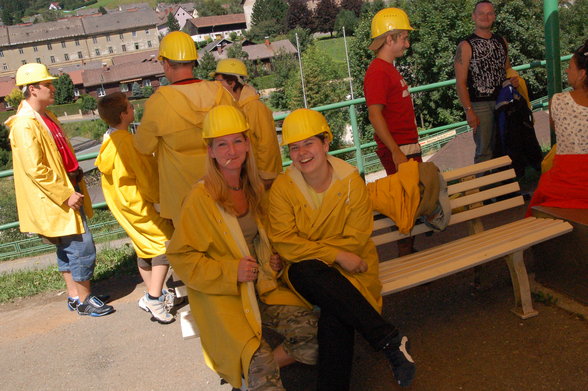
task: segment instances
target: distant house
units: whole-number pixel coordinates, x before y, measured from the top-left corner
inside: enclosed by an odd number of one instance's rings
[[[10,94],[10,93],[15,87],[15,81],[14,77],[10,77],[0,77],[0,111],[12,110],[16,108],[10,106],[5,100],[5,97]]]
[[[59,3],[57,2],[51,2],[48,9],[51,10],[60,10],[62,9]]]
[[[242,31],[247,29],[245,14],[231,14],[229,15],[222,15],[201,17],[189,19],[183,29],[187,33],[192,36],[193,40],[196,42],[204,41],[210,38],[214,40],[216,39],[229,38],[231,33],[235,32],[238,36],[242,36]]]
[[[157,26],[159,34],[163,36],[167,34],[169,31],[167,24],[168,15],[171,13],[178,23],[181,31],[183,29],[189,19],[199,17],[193,3],[173,4],[159,3],[156,8],[155,11],[158,17],[158,21]]]

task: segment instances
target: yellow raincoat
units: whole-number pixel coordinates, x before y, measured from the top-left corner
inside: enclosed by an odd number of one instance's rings
[[[256,164],[262,179],[274,179],[282,170],[282,163],[280,149],[278,142],[272,113],[266,105],[259,100],[259,96],[253,87],[244,84],[238,103],[238,105],[245,115],[250,127],[249,133]]]
[[[104,139],[95,164],[102,173],[102,188],[105,199],[113,215],[131,238],[137,255],[142,258],[152,258],[166,253],[165,242],[169,240],[173,232],[173,228],[170,221],[160,217],[153,204],[158,202],[159,192],[157,173],[157,163],[153,155],[140,155],[133,146],[132,135],[126,130],[116,130]]]
[[[328,160],[333,168],[333,182],[325,193],[320,209],[314,209],[307,186],[302,175],[294,166],[290,166],[285,173],[278,176],[271,188],[269,216],[270,221],[269,236],[274,247],[287,263],[313,259],[318,259],[335,268],[354,285],[378,312],[382,309],[381,284],[379,280],[378,258],[374,242],[370,239],[373,228],[373,212],[364,181],[359,175],[356,168],[337,158],[329,156]],[[337,253],[342,250],[355,253],[365,261],[368,267],[367,272],[356,274],[348,273],[334,262]]]
[[[251,357],[261,344],[261,320],[255,292],[256,288],[261,300],[267,304],[276,304],[304,306],[303,302],[291,291],[276,279],[276,274],[269,265],[270,245],[262,225],[258,218],[259,239],[255,244],[257,259],[260,264],[258,278],[255,288],[252,283],[239,283],[237,279],[238,263],[242,257],[250,253],[236,217],[229,214],[213,200],[202,183],[198,183],[185,199],[178,225],[168,246],[167,254],[171,265],[187,287],[191,311],[200,331],[201,341],[207,365],[235,387],[241,387],[241,376],[248,376]]]
[[[188,193],[193,185],[204,175],[207,150],[202,138],[202,123],[207,112],[214,106],[223,104],[234,105],[234,100],[219,82],[200,81],[196,83],[181,85],[172,85],[160,87],[146,102],[144,114],[134,139],[134,145],[141,154],[155,154],[158,161],[161,216],[170,219],[178,219],[183,199]]]
[[[412,159],[399,165],[398,172],[380,179],[375,182],[367,184],[368,192],[373,205],[373,209],[391,218],[396,224],[401,234],[410,234],[415,222],[416,216],[420,201],[419,176],[419,163]]]
[[[69,179],[60,154],[50,131],[41,117],[30,105],[27,101],[23,99],[16,114],[8,119],[5,123],[10,129],[9,139],[11,143],[17,206],[21,232],[37,233],[49,237],[58,237],[76,234],[81,234],[85,232],[81,215],[65,204],[75,190]],[[84,180],[79,183],[80,189],[84,195],[84,210],[86,215],[89,219],[93,214],[90,198]],[[57,118],[52,113],[46,113],[59,126]]]

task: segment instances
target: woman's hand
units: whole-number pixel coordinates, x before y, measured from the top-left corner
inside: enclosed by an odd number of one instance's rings
[[[367,271],[367,265],[363,259],[357,255],[353,253],[345,251],[339,251],[336,256],[335,261],[337,263],[346,271],[352,273],[361,273]]]
[[[252,281],[256,280],[258,271],[258,266],[257,262],[253,257],[249,256],[244,256],[246,257],[241,258],[239,262],[238,269],[238,273],[237,278],[238,282],[245,282]]]
[[[278,272],[282,270],[284,266],[282,259],[279,255],[278,253],[273,253],[271,257],[270,258],[270,266],[273,271]]]

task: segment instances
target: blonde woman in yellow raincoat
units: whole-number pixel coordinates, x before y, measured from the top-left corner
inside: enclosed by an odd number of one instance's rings
[[[307,109],[297,109],[285,119],[282,130],[283,144],[288,146],[293,165],[276,179],[270,192],[270,238],[275,248],[286,262],[285,276],[289,284],[304,299],[320,308],[318,337],[319,343],[319,369],[318,390],[334,390],[343,391],[349,389],[355,329],[361,334],[375,350],[382,350],[390,362],[396,379],[401,386],[411,385],[415,370],[414,363],[407,351],[407,338],[401,335],[394,326],[386,322],[380,314],[382,305],[381,286],[378,277],[378,259],[374,243],[370,240],[373,224],[373,213],[365,185],[354,166],[327,154],[332,135],[323,114]]]
[[[243,375],[249,391],[284,390],[279,375],[279,367],[291,363],[295,360],[310,364],[315,364],[317,351],[316,332],[316,317],[295,294],[275,278],[282,265],[279,257],[273,254],[265,232],[264,217],[263,186],[258,176],[246,132],[248,127],[242,112],[231,106],[219,106],[212,109],[205,118],[203,135],[208,144],[208,161],[207,172],[202,181],[196,185],[185,199],[180,217],[167,252],[171,265],[187,286],[191,310],[198,327],[207,365],[234,387],[241,388]],[[263,339],[261,331],[262,323],[285,336],[284,343],[273,351]]]
[[[259,98],[255,88],[245,83],[244,79],[248,77],[246,65],[238,59],[231,58],[220,60],[217,64],[216,71],[210,74],[226,88],[236,101],[238,106],[243,112],[250,127],[249,136],[259,174],[268,188],[276,177],[282,170],[281,154],[277,138],[272,112]]]
[[[165,254],[166,248],[165,243],[170,239],[173,232],[171,221],[161,217],[153,205],[159,201],[159,191],[156,159],[151,155],[142,155],[135,150],[131,134],[127,129],[134,120],[134,109],[123,92],[117,92],[105,96],[97,103],[100,116],[109,126],[104,138],[95,164],[102,174],[101,183],[104,196],[109,209],[131,239],[137,256],[137,262],[140,274],[146,285],[147,291],[139,300],[138,304],[140,308],[152,314],[154,320],[165,324],[170,323],[175,319],[170,312],[175,295],[163,288],[169,267],[169,263]]]

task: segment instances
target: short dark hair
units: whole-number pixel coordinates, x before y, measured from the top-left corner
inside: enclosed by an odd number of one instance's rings
[[[100,99],[98,103],[98,111],[101,119],[105,121],[108,125],[113,127],[121,123],[121,114],[127,112],[127,108],[128,98],[124,93],[120,92],[116,92],[107,95]]]
[[[492,5],[494,8],[494,4],[489,0],[481,0],[477,2],[476,3],[473,10],[475,11],[477,9],[478,5],[486,3]]]
[[[238,76],[220,73],[217,73],[223,76],[223,79],[227,81],[228,82],[234,82],[235,84],[233,87],[233,91],[235,92],[243,88],[243,84],[241,82],[239,77]]]
[[[23,92],[23,95],[25,100],[31,97],[30,87],[34,86],[37,87],[39,86],[39,83],[33,83],[35,84],[31,84],[24,86],[26,87]]]
[[[576,50],[573,55],[573,59],[575,59],[577,67],[581,70],[585,71],[587,75],[584,81],[585,86],[588,87],[588,40],[586,40],[583,45]]]

